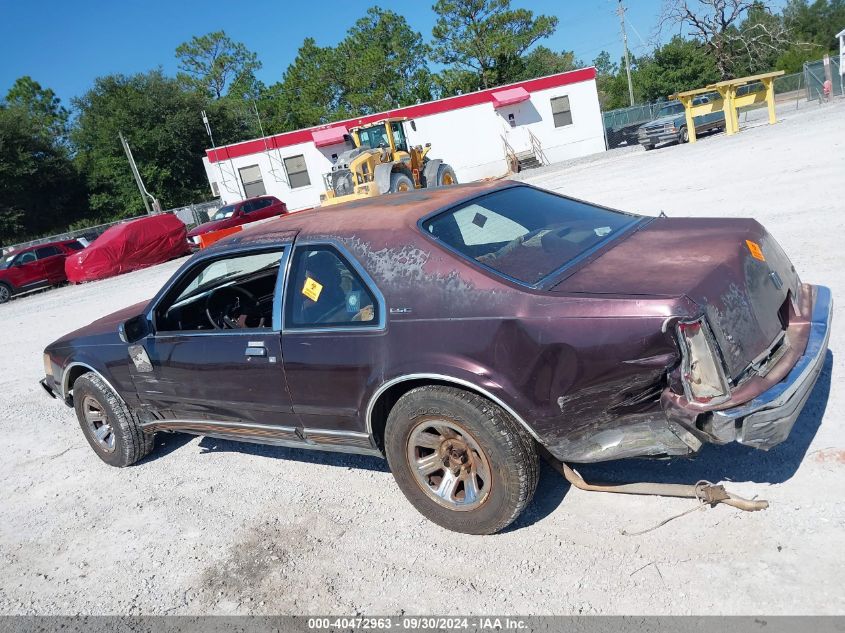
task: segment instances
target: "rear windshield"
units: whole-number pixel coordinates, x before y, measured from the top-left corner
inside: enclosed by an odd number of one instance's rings
[[[675,103],[662,107],[658,112],[656,118],[683,113],[684,112],[684,108],[683,104],[679,103]]]
[[[423,229],[439,240],[466,256],[502,274],[527,284],[534,284],[601,243],[611,239],[638,220],[636,216],[604,209],[533,188],[520,186],[485,195],[461,206],[442,213],[424,222]]]

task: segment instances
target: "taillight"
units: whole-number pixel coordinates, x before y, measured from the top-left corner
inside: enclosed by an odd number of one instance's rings
[[[729,398],[730,392],[726,377],[715,349],[713,339],[707,324],[703,319],[690,322],[680,322],[677,326],[678,338],[682,354],[682,362],[681,371],[686,397],[691,401],[703,404],[717,404]]]

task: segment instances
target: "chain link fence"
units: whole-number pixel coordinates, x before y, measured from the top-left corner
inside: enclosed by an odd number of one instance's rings
[[[826,76],[824,64],[824,60],[817,60],[819,61],[805,63],[803,68],[804,80],[806,88],[806,97],[808,101],[820,101],[825,98],[824,91],[824,84],[826,80]],[[845,93],[843,76],[840,73],[840,61],[836,56],[831,56],[829,60],[830,65],[831,87],[831,97],[836,96],[843,96]]]
[[[614,148],[624,143],[636,143],[636,132],[640,125],[653,119],[657,111],[664,103],[657,102],[607,111],[603,113],[603,119],[606,141],[608,149]]]
[[[64,232],[16,244],[2,246],[2,254],[5,255],[23,248],[51,242],[83,238],[90,242],[95,240],[110,227],[148,216],[143,215],[102,224]],[[209,221],[210,217],[222,206],[222,201],[217,200],[166,210],[161,213],[172,213],[185,223],[189,228],[196,225]]]

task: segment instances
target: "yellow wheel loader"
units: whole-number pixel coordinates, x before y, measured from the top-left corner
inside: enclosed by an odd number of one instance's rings
[[[351,129],[347,141],[354,147],[338,155],[330,172],[324,175],[326,193],[321,195],[321,204],[326,205],[336,204],[352,200],[427,187],[447,186],[458,183],[453,168],[439,159],[430,159],[426,157],[431,145],[409,147],[404,126],[406,118],[388,118],[377,122]]]

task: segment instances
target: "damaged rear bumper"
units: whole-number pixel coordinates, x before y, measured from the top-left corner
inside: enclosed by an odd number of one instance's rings
[[[804,352],[784,379],[750,401],[741,405],[712,413],[711,429],[723,441],[734,441],[767,451],[786,439],[811,393],[823,366],[830,336],[833,302],[830,289],[823,286],[814,286],[814,297],[808,342]]]
[[[666,389],[661,398],[661,405],[654,410],[621,417],[597,430],[592,429],[560,439],[546,447],[558,460],[578,463],[596,462],[635,457],[660,456],[681,456],[697,453],[704,443],[726,444],[734,441],[767,451],[786,439],[810,396],[823,367],[830,335],[833,302],[830,290],[822,286],[805,286],[813,292],[813,301],[807,306],[810,311],[808,339],[804,351],[781,381],[773,384],[750,400],[726,409],[706,412],[689,408],[681,397]]]

